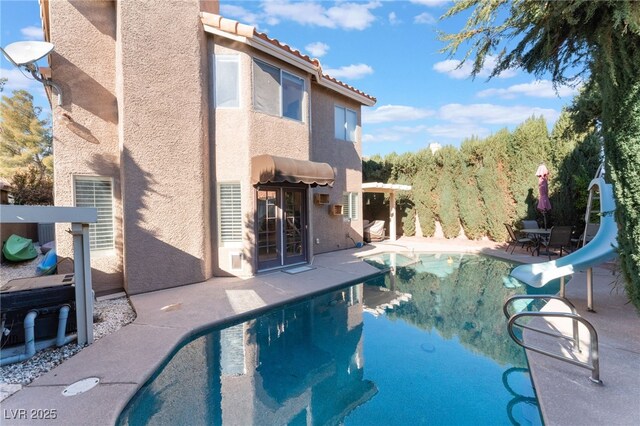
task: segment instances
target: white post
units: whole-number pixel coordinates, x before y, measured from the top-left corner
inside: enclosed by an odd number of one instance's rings
[[[390,220],[389,233],[389,237],[391,241],[396,241],[396,202],[395,191],[392,190],[390,193],[390,198],[389,202],[390,206]]]
[[[93,342],[93,305],[90,261],[89,228],[89,224],[72,223],[72,229],[74,252],[74,267],[76,306],[77,341],[79,345],[90,344]]]
[[[84,283],[85,311],[85,315],[87,331],[87,345],[92,344],[94,340],[93,325],[93,314],[94,310],[93,301],[94,296],[92,288],[92,278],[90,256],[90,240],[89,231],[90,225],[87,223],[83,223],[82,226],[84,273]]]
[[[591,312],[595,312],[593,305],[593,269],[588,267],[587,272],[587,311]]]

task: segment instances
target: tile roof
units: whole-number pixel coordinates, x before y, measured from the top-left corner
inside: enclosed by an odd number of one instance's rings
[[[259,39],[281,50],[286,54],[290,56],[306,63],[315,70],[316,76],[319,83],[323,79],[367,99],[366,104],[374,105],[376,101],[376,98],[327,74],[323,73],[321,64],[319,60],[308,56],[280,41],[256,30],[253,26],[246,25],[219,15],[203,12],[201,12],[201,20],[203,24],[223,31],[230,34],[248,38],[249,39]]]

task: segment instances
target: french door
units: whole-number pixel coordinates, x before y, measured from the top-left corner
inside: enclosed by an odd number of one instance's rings
[[[307,261],[307,238],[306,189],[264,186],[259,186],[256,191],[257,198],[256,221],[256,246],[258,270],[273,268]]]

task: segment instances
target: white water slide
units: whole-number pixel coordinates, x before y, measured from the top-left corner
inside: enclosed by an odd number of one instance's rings
[[[591,181],[589,187],[590,195],[586,218],[588,224],[589,219],[594,186],[599,186],[600,204],[600,227],[596,235],[588,244],[568,255],[552,261],[542,263],[521,265],[515,268],[510,275],[533,287],[542,287],[552,280],[569,275],[579,271],[583,271],[616,257],[617,239],[618,228],[613,213],[616,207],[613,195],[612,185],[605,183],[603,177],[597,177]]]

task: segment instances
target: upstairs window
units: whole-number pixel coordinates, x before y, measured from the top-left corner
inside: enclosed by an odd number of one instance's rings
[[[74,181],[74,199],[76,207],[91,207],[97,209],[97,223],[91,223],[89,227],[90,241],[90,250],[93,251],[114,249],[114,230],[113,197],[112,182],[111,178],[101,177],[75,176]]]
[[[219,108],[239,108],[240,104],[239,83],[239,59],[238,55],[215,55],[215,106]]]
[[[254,72],[254,110],[277,116],[286,117],[298,121],[303,121],[303,102],[305,86],[303,79],[259,60],[255,59],[253,68]]]
[[[358,218],[359,202],[358,204],[359,196],[359,192],[345,192],[343,195],[343,216],[352,220],[357,220]]]
[[[355,111],[336,105],[334,109],[335,138],[339,140],[343,140],[351,142],[356,142],[357,113]]]

